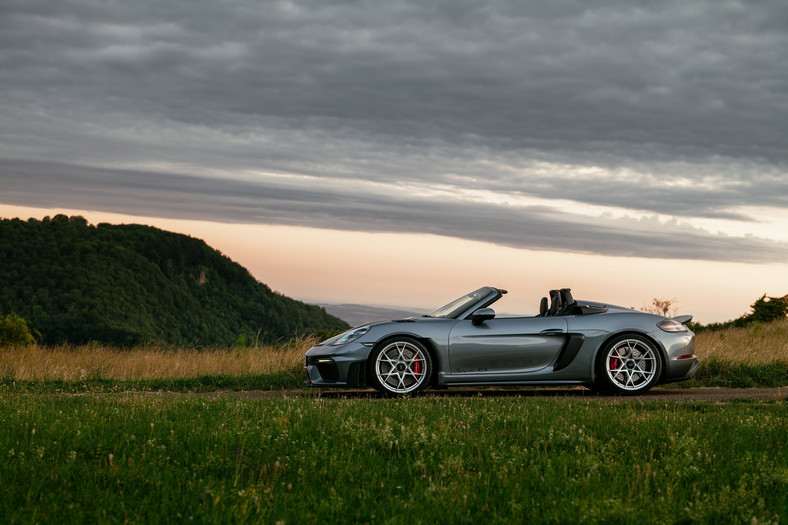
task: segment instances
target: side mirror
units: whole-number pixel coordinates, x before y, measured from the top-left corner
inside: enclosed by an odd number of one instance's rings
[[[482,308],[472,313],[471,318],[473,326],[479,326],[487,320],[493,319],[495,317],[495,313],[493,309],[489,308]]]

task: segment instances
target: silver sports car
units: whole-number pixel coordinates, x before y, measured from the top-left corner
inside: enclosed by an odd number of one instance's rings
[[[569,289],[550,290],[550,300],[542,297],[539,315],[532,317],[497,317],[490,306],[508,292],[492,287],[482,287],[444,306],[428,315],[360,326],[312,347],[305,355],[305,367],[310,385],[337,387],[372,387],[386,394],[409,395],[428,387],[487,385],[583,385],[595,389],[628,395],[644,393],[656,384],[691,379],[700,363],[694,353],[694,335],[686,326],[693,316],[687,315],[669,318],[602,303],[574,300]]]

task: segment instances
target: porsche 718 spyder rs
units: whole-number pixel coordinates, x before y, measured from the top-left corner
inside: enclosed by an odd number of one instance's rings
[[[656,384],[691,379],[700,364],[694,352],[695,335],[686,326],[693,316],[687,315],[670,318],[597,302],[574,300],[569,289],[551,290],[549,305],[547,297],[541,300],[539,315],[532,317],[497,317],[490,306],[508,292],[492,287],[482,287],[425,316],[369,324],[352,329],[313,347],[306,352],[304,363],[310,385],[337,387],[372,387],[386,394],[409,395],[428,387],[487,385],[584,385],[590,388],[628,395],[643,393]]]

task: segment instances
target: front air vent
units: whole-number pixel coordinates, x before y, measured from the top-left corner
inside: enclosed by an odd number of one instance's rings
[[[316,367],[321,377],[324,381],[338,381],[339,375],[337,366],[333,359],[329,357],[317,356],[310,356],[307,361],[307,364]]]

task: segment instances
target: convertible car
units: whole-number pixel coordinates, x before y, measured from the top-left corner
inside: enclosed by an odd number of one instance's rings
[[[314,346],[306,352],[304,363],[310,385],[336,387],[372,387],[386,394],[404,396],[431,387],[486,385],[583,385],[593,389],[626,395],[644,393],[656,384],[691,379],[700,364],[694,353],[694,335],[686,326],[693,316],[686,315],[669,318],[602,303],[573,299],[570,289],[550,290],[550,300],[542,297],[539,315],[532,317],[497,317],[490,306],[508,292],[494,287],[482,287],[427,315],[360,326]]]

